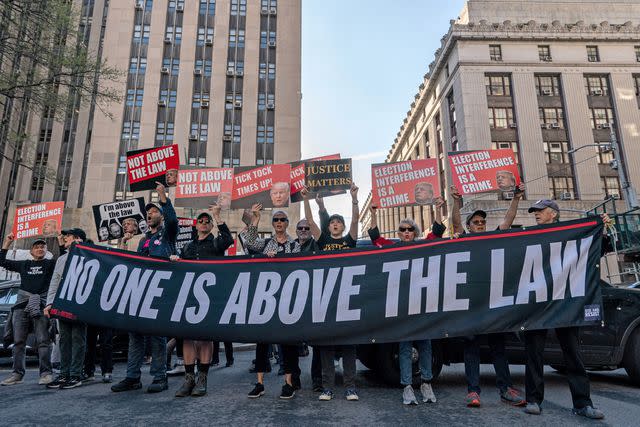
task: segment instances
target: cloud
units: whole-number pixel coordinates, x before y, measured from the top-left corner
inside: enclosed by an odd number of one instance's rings
[[[379,151],[362,154],[350,157],[354,160],[358,161],[362,160],[366,160],[382,156],[386,157],[386,154],[387,156],[389,150],[382,150],[384,151]]]

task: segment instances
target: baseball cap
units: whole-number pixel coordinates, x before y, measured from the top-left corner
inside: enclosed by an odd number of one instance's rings
[[[145,211],[147,211],[151,209],[152,208],[156,208],[161,213],[159,214],[163,214],[163,210],[162,206],[158,203],[153,203],[153,202],[145,205]]]
[[[277,210],[272,213],[272,218],[276,216],[277,215],[284,215],[288,220],[288,215],[285,211],[281,210]]]
[[[198,220],[202,217],[204,217],[208,218],[211,223],[213,221],[212,217],[209,213],[205,212],[201,212],[197,217],[197,221]]]
[[[327,222],[327,223],[331,223],[332,220],[336,220],[340,221],[343,225],[345,225],[345,221],[343,216],[338,214],[334,214],[330,216]]]
[[[43,244],[46,245],[46,241],[43,239],[36,239],[32,244],[31,246],[32,248],[37,245],[39,244]]]
[[[486,220],[487,214],[485,211],[481,210],[476,210],[467,216],[466,220],[466,224],[468,227],[470,223],[472,218],[475,216],[480,216]]]
[[[528,210],[529,213],[547,208],[551,208],[558,212],[559,212],[559,207],[555,201],[547,199],[541,199],[543,200],[539,200],[531,206]]]
[[[87,240],[86,234],[82,229],[78,228],[72,228],[70,229],[66,229],[61,231],[62,236],[63,235],[71,235],[81,239],[83,242]]]

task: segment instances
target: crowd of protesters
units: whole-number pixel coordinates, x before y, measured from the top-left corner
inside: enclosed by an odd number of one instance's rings
[[[58,237],[60,256],[56,259],[46,259],[47,243],[40,238],[31,244],[31,261],[9,261],[6,254],[14,239],[13,233],[5,237],[0,254],[0,267],[20,273],[21,281],[17,302],[12,310],[7,330],[13,343],[13,373],[0,383],[4,386],[21,384],[25,373],[25,350],[28,333],[33,332],[38,350],[40,376],[38,383],[52,389],[72,389],[95,379],[96,347],[100,342],[102,382],[109,383],[113,381],[113,364],[111,358],[113,330],[51,317],[51,307],[61,280],[69,248],[75,243],[89,242],[84,229],[64,229]],[[341,251],[356,247],[359,216],[357,186],[351,185],[350,194],[353,208],[349,226],[340,214],[328,215],[321,197],[314,198],[319,206],[320,226],[315,222],[310,203],[311,195],[306,189],[302,190],[305,217],[296,224],[296,238],[289,234],[289,217],[284,210],[275,209],[271,214],[272,237],[260,238],[257,232],[263,205],[257,204],[251,208],[251,223],[238,234],[245,252],[271,257],[302,252]],[[168,338],[130,332],[126,377],[111,386],[112,392],[124,392],[142,388],[141,367],[150,356],[150,373],[152,380],[146,392],[157,393],[168,389],[167,374],[184,372],[184,382],[175,393],[175,397],[202,396],[207,393],[207,379],[210,367],[219,363],[219,342],[172,338],[170,348],[177,347],[182,362],[174,368],[167,366]],[[178,218],[164,186],[158,182],[157,190],[159,202],[146,204],[147,229],[135,250],[139,255],[169,258],[173,260],[199,260],[222,256],[233,243],[232,233],[221,217],[221,207],[215,205],[197,216],[196,237],[177,254]],[[487,338],[496,375],[496,384],[500,398],[511,405],[524,407],[526,413],[539,416],[544,397],[543,354],[547,330],[524,332],[526,358],[525,395],[513,386],[505,349],[505,334],[489,334]],[[335,361],[341,357],[344,376],[344,397],[356,402],[359,398],[356,388],[356,349],[354,345],[314,346],[311,368],[312,390],[319,393],[318,400],[327,401],[334,399],[335,381]],[[249,399],[265,395],[264,374],[271,371],[269,358],[277,347],[284,377],[280,399],[291,399],[301,387],[299,357],[304,348],[303,343],[282,345],[262,341],[256,345],[253,371],[257,382],[248,394]],[[555,329],[564,357],[575,414],[596,420],[605,417],[591,402],[589,380],[579,353],[578,328],[568,327]],[[417,350],[421,378],[420,393],[424,403],[437,403],[433,385],[431,340],[399,343],[400,382],[403,386],[402,401],[406,406],[419,404],[412,383],[412,348]],[[468,392],[465,402],[468,407],[480,407],[480,336],[465,337],[464,361]],[[453,186],[449,192],[453,200],[450,235],[454,238],[487,231],[487,212],[475,210],[462,223],[460,195]],[[403,245],[424,237],[415,220],[409,217],[399,221],[397,231],[398,242],[382,237],[376,223],[376,208],[372,206],[369,233],[373,246]],[[560,209],[553,200],[539,200],[528,208],[538,225],[560,221]],[[430,230],[423,235],[426,240],[442,238],[446,230],[442,220],[444,201],[436,197],[434,221]],[[498,230],[510,229],[525,190],[520,184]],[[124,233],[118,248],[133,251],[128,245],[138,226],[135,220],[123,221]],[[51,359],[52,345],[56,337],[60,355],[59,375],[54,379]],[[225,342],[227,366],[233,366],[233,344]],[[217,236],[213,235],[214,221],[218,232]],[[608,223],[610,218],[603,214],[603,220]]]

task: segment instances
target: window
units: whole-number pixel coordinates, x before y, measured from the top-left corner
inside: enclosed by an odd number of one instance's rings
[[[636,61],[639,62],[640,62],[640,46],[634,46]]]
[[[134,74],[143,74],[146,72],[147,62],[147,58],[142,58],[134,57],[130,59],[130,66],[129,73]]]
[[[612,197],[619,199],[621,198],[620,185],[618,177],[601,177],[602,184],[602,188],[607,198]]]
[[[148,44],[150,32],[150,25],[135,25],[134,27],[133,40],[135,42],[141,42],[144,44]]]
[[[167,103],[167,107],[174,108],[176,107],[177,97],[177,91],[175,90],[170,90],[164,89],[160,91],[160,93],[159,100],[163,100]]]
[[[127,89],[127,93],[125,105],[128,106],[138,106],[138,107],[142,106],[143,95],[144,93],[144,89]]]
[[[259,111],[263,111],[268,108],[269,103],[271,105],[275,105],[275,94],[271,94],[259,93],[258,96],[258,107],[257,107]]]
[[[242,104],[242,94],[240,93],[236,93],[234,98],[234,93],[227,93],[225,97],[225,109],[229,110],[235,108],[233,107],[240,108],[241,108]]]
[[[548,45],[539,45],[538,48],[539,59],[542,61],[547,62],[551,62],[552,58],[551,59],[550,46]]]
[[[238,15],[242,16],[246,16],[247,5],[247,1],[245,0],[231,0],[231,15],[233,16]]]
[[[609,149],[609,151],[602,146],[594,146],[595,149],[598,156],[598,163],[608,165],[614,158],[613,151]],[[608,144],[610,141],[599,141],[595,144]]]
[[[493,61],[502,61],[502,56],[501,45],[489,45],[490,60]]]
[[[587,54],[587,58],[589,62],[600,62],[600,60],[599,51],[598,46],[591,45],[593,46],[586,46]]]
[[[180,44],[182,37],[182,27],[180,26],[166,26],[165,38],[169,39],[174,40],[176,44]]]
[[[590,117],[592,129],[605,129],[615,125],[615,119],[613,115],[613,110],[610,108],[590,108]]]
[[[125,121],[123,124],[123,128],[122,132],[121,139],[139,139],[140,129],[140,121]]]
[[[274,126],[269,126],[257,125],[257,144],[263,144],[265,143],[270,144],[274,144]]]
[[[174,141],[174,122],[158,122],[156,132],[156,141]]]
[[[507,75],[485,75],[485,83],[487,95],[492,96],[511,96],[510,83],[510,77]]]
[[[202,71],[202,74],[206,77],[210,77],[212,72],[212,60],[207,60],[197,59],[195,62],[195,68],[193,69],[198,69]]]
[[[230,29],[229,34],[229,47],[236,47],[243,48],[245,45],[245,30]]]
[[[168,8],[171,9],[175,9],[177,5],[178,6],[182,6],[180,7],[184,8],[184,0],[169,0],[168,4]]]
[[[560,84],[559,77],[554,75],[555,76],[536,75],[535,78],[536,91],[538,96],[560,96]]]
[[[275,44],[277,39],[276,32],[274,31],[261,31],[260,36],[260,48],[267,48],[269,44]]]
[[[565,129],[565,124],[564,113],[563,108],[539,108],[539,114],[540,124],[547,128],[554,128]]]
[[[568,152],[568,142],[556,142],[544,141],[544,149],[546,157],[547,164],[555,164],[562,163],[566,164],[570,163]]]
[[[215,0],[200,0],[199,9],[199,14],[203,15],[207,13],[207,10],[209,15],[213,15],[215,12]]]
[[[198,28],[197,41],[197,46],[201,46],[205,45],[206,40],[210,40],[210,45],[213,40],[214,34],[214,28],[210,28],[200,27]]]
[[[572,177],[549,177],[550,197],[553,199],[574,199],[574,186]]]
[[[585,81],[585,86],[588,96],[609,96],[608,77],[605,75],[585,75],[584,79]]]
[[[180,62],[179,58],[163,58],[162,65],[162,66],[168,68],[172,76],[177,76],[179,72],[179,62]]]
[[[498,108],[490,107],[488,110],[489,125],[491,129],[506,129],[510,125],[514,123],[513,116],[513,108]]]
[[[509,142],[502,141],[498,142],[492,142],[492,149],[510,149],[514,152],[516,163],[520,164],[519,163],[518,146],[517,142]]]
[[[210,97],[209,93],[199,93],[197,92],[193,94],[192,104],[192,108],[200,108],[202,102],[209,102],[210,98]]]

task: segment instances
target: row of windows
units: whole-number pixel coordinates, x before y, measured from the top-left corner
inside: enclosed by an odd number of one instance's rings
[[[547,128],[565,129],[566,127],[564,112],[563,107],[539,107],[539,122],[542,128]],[[514,117],[512,108],[496,107],[489,107],[488,112],[489,127],[492,129],[505,129],[515,125]],[[589,120],[593,129],[605,129],[615,125],[615,120],[612,108],[589,108]]]
[[[486,94],[492,96],[511,96],[511,92],[510,79],[508,75],[486,75],[485,80]],[[535,75],[535,84],[537,95],[542,96],[561,96],[559,75]],[[584,82],[586,93],[591,96],[608,96],[609,92],[608,75],[584,75]],[[636,76],[634,76],[637,89],[640,79]]]
[[[595,45],[586,45],[586,58],[588,62],[600,62],[599,46]],[[538,45],[538,50],[539,60],[545,62],[552,62],[551,49],[549,45]],[[501,45],[493,44],[489,46],[489,55],[491,61],[502,61],[503,58]],[[637,62],[640,62],[640,46],[634,46],[635,56]]]

